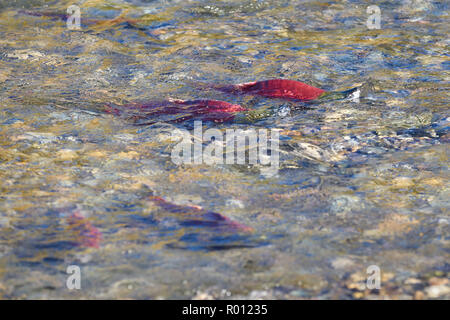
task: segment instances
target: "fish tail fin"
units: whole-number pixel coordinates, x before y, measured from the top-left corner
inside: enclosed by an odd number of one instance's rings
[[[351,88],[351,89],[340,92],[345,96],[343,97],[349,97],[353,95],[354,96],[358,95],[359,98],[360,92],[360,88],[359,86],[357,87]]]
[[[361,91],[361,87],[359,86],[347,90],[341,91],[327,91],[322,94],[318,99],[321,100],[334,100],[349,99],[356,102],[359,99]]]
[[[359,102],[359,99],[361,95],[361,89],[359,86],[342,92],[342,93],[344,96],[344,98],[350,100],[354,102]]]

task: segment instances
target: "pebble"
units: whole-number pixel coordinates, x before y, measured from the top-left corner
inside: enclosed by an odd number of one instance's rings
[[[433,285],[426,288],[425,289],[426,294],[431,298],[438,298],[444,295],[449,294],[450,294],[450,287],[446,285],[442,284],[443,285]]]
[[[421,283],[421,280],[416,278],[408,278],[405,282],[405,284],[417,284]]]
[[[421,291],[416,291],[414,295],[414,299],[417,300],[423,300],[425,298],[425,294]]]
[[[32,60],[36,60],[42,57],[44,57],[44,54],[40,53],[39,51],[33,50],[23,49],[25,50],[16,50],[10,53],[6,54],[6,57],[11,58],[22,60],[26,60],[32,58]]]
[[[0,217],[0,228],[6,228],[10,227],[10,218],[6,217]]]
[[[348,214],[353,210],[360,210],[364,209],[364,205],[359,198],[360,197],[348,195],[342,195],[336,197],[331,200],[331,203],[330,212],[336,215],[337,216],[344,217]]]
[[[241,209],[245,208],[245,207],[244,203],[240,200],[236,199],[229,199],[226,201],[226,205],[230,207],[236,207]]]
[[[197,291],[196,295],[191,299],[194,300],[214,300],[214,297],[208,293],[204,292]]]
[[[253,290],[249,295],[248,299],[251,300],[260,300],[267,299],[270,297],[270,293],[268,291],[262,290]]]
[[[352,259],[345,257],[338,257],[331,262],[332,267],[335,269],[346,269],[350,268],[355,265],[354,261]]]

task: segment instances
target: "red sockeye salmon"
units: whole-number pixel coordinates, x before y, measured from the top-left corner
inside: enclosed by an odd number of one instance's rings
[[[176,99],[170,99],[165,101],[161,101],[141,103],[132,103],[117,107],[118,106],[105,105],[106,112],[117,115],[126,114],[131,115],[131,118],[135,120],[137,125],[147,125],[162,121],[172,123],[180,123],[192,119],[206,121],[212,121],[218,123],[227,122],[233,120],[236,113],[248,110],[237,104],[232,104],[224,101],[214,100],[193,100],[189,101]],[[166,119],[163,119],[165,115]]]
[[[245,94],[258,95],[271,98],[278,98],[282,99],[306,101],[317,99],[326,92],[326,91],[295,80],[277,79],[269,80],[230,85],[226,85],[222,86],[218,85],[213,85],[214,88],[220,91],[237,94]]]
[[[88,247],[99,248],[99,245],[102,238],[102,233],[85,218],[80,212],[76,211],[69,216],[68,220],[69,228],[75,233],[77,244],[84,247]]]
[[[243,232],[253,232],[252,228],[223,216],[222,214],[207,210],[206,210],[199,206],[189,205],[180,205],[169,202],[160,197],[154,196],[150,196],[149,200],[159,207],[171,213],[180,214],[191,217],[191,219],[186,220],[181,224],[188,226],[205,226],[225,228],[225,229]]]

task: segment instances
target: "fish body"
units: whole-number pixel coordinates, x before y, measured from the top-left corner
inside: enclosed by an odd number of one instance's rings
[[[202,207],[194,205],[180,205],[172,203],[160,197],[154,196],[150,196],[149,200],[162,209],[174,214],[183,215],[184,217],[182,225],[187,226],[203,226],[219,228],[230,231],[247,232],[253,232],[252,228],[228,218],[219,213],[203,209]]]
[[[226,92],[247,94],[258,95],[271,98],[276,98],[292,100],[308,101],[316,99],[323,95],[326,91],[295,80],[279,79],[275,79],[271,80],[268,80],[238,84],[224,87],[215,87],[218,89]]]
[[[234,112],[245,111],[246,109],[241,106],[236,104],[232,104],[224,101],[216,100],[187,100],[173,99],[169,99],[165,101],[141,103],[143,104],[135,103],[125,105],[126,108],[131,108],[140,109],[144,111],[159,113],[173,114],[181,112],[196,112],[200,113],[221,112]],[[165,110],[160,110],[162,108]]]
[[[112,19],[96,19],[90,18],[80,17],[81,24],[86,25],[93,25],[97,26],[101,28],[107,28],[119,24],[124,23],[133,28],[142,29],[134,25],[139,24],[139,19],[126,18],[126,11],[118,16]],[[42,11],[18,10],[18,13],[22,15],[26,15],[30,16],[48,18],[55,20],[59,20],[66,21],[72,16],[66,13]]]
[[[192,119],[206,121],[212,121],[218,123],[227,122],[233,120],[236,113],[248,110],[237,104],[232,104],[224,101],[216,100],[189,100],[169,99],[164,101],[157,101],[141,103],[133,103],[124,105],[120,107],[116,107],[109,105],[105,105],[105,111],[112,114],[119,115],[127,113],[135,113],[132,117],[135,121],[139,121],[138,125],[146,125],[155,123],[161,121],[172,123],[180,123]],[[166,116],[173,116],[168,118]]]
[[[67,14],[56,12],[49,12],[37,11],[19,10],[18,13],[24,15],[39,17],[45,17],[62,20],[67,20],[69,17],[69,15]]]
[[[85,218],[80,212],[76,211],[70,215],[68,219],[68,223],[70,227],[74,232],[76,236],[78,245],[85,247],[99,248],[99,245],[102,238],[102,233]]]
[[[208,111],[233,112],[246,111],[246,109],[240,105],[228,103],[228,102],[217,100],[196,100],[188,101],[176,99],[169,99],[168,101],[175,104],[181,105],[188,106],[199,109],[207,109]]]

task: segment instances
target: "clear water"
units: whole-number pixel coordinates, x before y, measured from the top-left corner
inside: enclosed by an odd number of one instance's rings
[[[72,1],[16,1],[0,1],[0,298],[122,298],[169,299],[188,298],[288,298],[449,298],[449,189],[448,154],[449,100],[448,1],[377,1],[381,11],[381,29],[369,30],[366,24],[369,1],[122,1],[78,0],[81,11],[81,31],[69,30],[61,16]],[[359,102],[344,100],[321,103],[308,110],[298,110],[284,117],[275,116],[249,124],[224,124],[204,123],[205,128],[280,129],[280,168],[278,176],[266,177],[256,165],[174,165],[169,154],[176,143],[170,137],[175,128],[190,128],[191,123],[136,126],[128,119],[105,113],[103,105],[172,98],[185,99],[218,99],[254,108],[279,107],[284,101],[238,97],[196,86],[198,82],[220,84],[239,83],[274,78],[295,79],[328,90],[344,90],[361,84],[365,90]],[[220,227],[202,217],[192,224],[189,215],[159,207],[149,200],[152,194],[178,205],[197,205],[252,228],[251,232]],[[76,211],[85,216],[81,227],[91,226],[101,232],[98,247],[83,244],[82,235],[70,225],[70,216]],[[368,265],[378,265],[382,273],[381,290],[363,289]],[[69,290],[66,286],[68,265],[81,267],[81,290]]]

